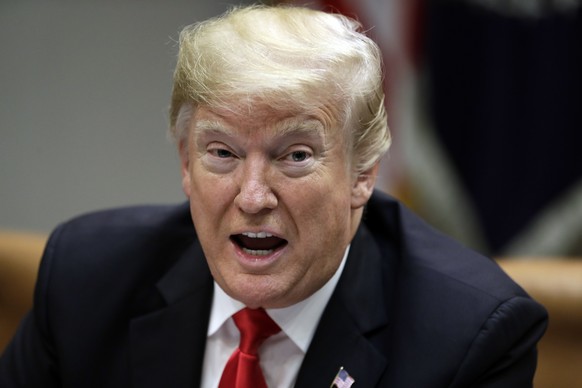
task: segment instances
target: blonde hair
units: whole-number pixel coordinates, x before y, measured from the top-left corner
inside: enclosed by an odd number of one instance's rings
[[[377,45],[362,33],[360,24],[354,20],[338,14],[330,14],[301,7],[257,5],[232,9],[221,16],[188,26],[180,34],[178,59],[175,72],[170,113],[170,133],[178,143],[186,135],[190,119],[197,106],[227,108],[234,102],[250,107],[258,101],[265,101],[275,109],[289,110],[291,106],[303,112],[310,112],[320,109],[331,110],[332,117],[346,133],[346,144],[355,172],[362,172],[373,166],[388,149],[390,142],[382,86],[381,54]]]

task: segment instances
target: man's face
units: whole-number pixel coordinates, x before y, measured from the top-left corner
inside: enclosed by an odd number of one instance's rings
[[[276,112],[264,106],[242,114],[199,107],[191,120],[188,138],[181,146],[183,188],[190,201],[192,218],[214,279],[230,296],[251,307],[277,308],[289,306],[306,298],[323,286],[336,271],[359,222],[362,209],[372,190],[373,178],[358,179],[351,172],[341,131],[336,128],[325,129],[322,117]]]

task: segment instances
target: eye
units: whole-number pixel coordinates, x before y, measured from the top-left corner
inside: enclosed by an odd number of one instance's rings
[[[294,163],[301,163],[309,161],[312,157],[313,155],[311,151],[306,149],[296,149],[285,154],[283,158],[284,161]]]
[[[295,162],[300,162],[304,161],[309,158],[309,153],[305,151],[299,150],[300,151],[295,151],[289,154],[290,159]]]
[[[232,152],[229,151],[225,149],[217,149],[209,151],[219,158],[229,158],[233,156]]]
[[[229,150],[225,148],[221,148],[221,146],[212,146],[207,148],[207,153],[216,158],[221,159],[228,159],[234,157],[234,153]]]

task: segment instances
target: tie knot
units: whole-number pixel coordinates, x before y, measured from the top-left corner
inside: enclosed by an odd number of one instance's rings
[[[241,352],[252,355],[257,355],[259,347],[269,337],[279,332],[280,330],[279,326],[270,318],[264,309],[255,309],[245,308],[232,316],[240,332],[241,336],[239,348]]]

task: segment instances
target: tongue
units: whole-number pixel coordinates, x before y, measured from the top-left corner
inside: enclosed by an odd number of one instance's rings
[[[258,238],[250,238],[240,234],[237,238],[241,246],[249,249],[256,250],[267,250],[274,249],[283,244],[285,240],[276,237]]]

